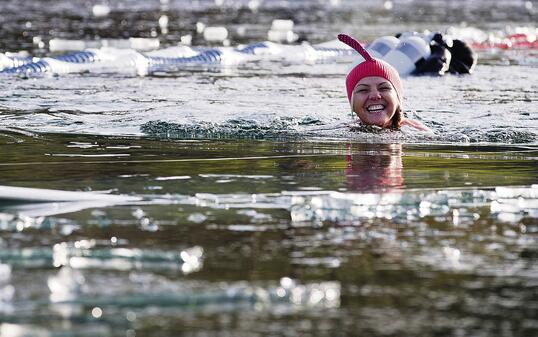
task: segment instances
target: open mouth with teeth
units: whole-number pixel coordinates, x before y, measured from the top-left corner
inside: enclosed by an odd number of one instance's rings
[[[369,112],[374,113],[382,112],[385,108],[385,106],[381,104],[372,104],[374,105],[370,105],[365,109]]]

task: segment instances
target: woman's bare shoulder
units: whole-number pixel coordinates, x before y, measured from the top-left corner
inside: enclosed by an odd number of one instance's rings
[[[420,121],[408,118],[404,118],[402,121],[401,126],[409,126],[416,129],[420,131],[423,131],[433,133],[433,131],[428,127],[420,122]]]

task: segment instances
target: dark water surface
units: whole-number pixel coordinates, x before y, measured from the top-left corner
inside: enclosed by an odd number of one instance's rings
[[[537,331],[537,276],[538,190],[536,186],[538,151],[537,146],[489,145],[474,146],[329,142],[226,140],[164,140],[145,138],[42,134],[34,137],[11,133],[2,135],[1,184],[84,191],[97,190],[142,197],[141,201],[112,205],[78,202],[47,204],[0,204],[1,318],[2,336],[38,335],[109,336],[214,335],[413,335],[534,336]]]
[[[0,16],[2,25],[0,33],[0,50],[39,50],[34,37],[46,42],[53,38],[82,39],[109,38],[150,37],[158,36],[164,45],[175,45],[183,34],[192,34],[194,45],[207,44],[194,28],[197,22],[215,26],[226,26],[230,33],[230,39],[236,43],[245,43],[267,39],[267,32],[273,19],[290,19],[295,22],[297,31],[301,37],[313,42],[323,42],[333,38],[338,32],[346,31],[366,40],[404,30],[443,29],[450,25],[466,24],[480,28],[502,29],[507,25],[535,25],[538,18],[538,1],[512,0],[508,1],[464,0],[396,0],[392,1],[378,0],[363,2],[339,0],[200,0],[150,0],[146,1],[128,0],[109,1],[85,0],[58,1],[54,0],[30,1],[2,0]],[[111,13],[103,17],[95,17],[92,13],[93,5],[108,4]],[[161,35],[158,19],[163,15],[168,16],[168,33]]]

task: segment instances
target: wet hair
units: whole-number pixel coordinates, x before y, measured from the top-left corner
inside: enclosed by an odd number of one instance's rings
[[[391,127],[389,128],[399,130],[403,121],[403,113],[401,109],[401,106],[399,105],[396,110],[394,115],[391,120]]]

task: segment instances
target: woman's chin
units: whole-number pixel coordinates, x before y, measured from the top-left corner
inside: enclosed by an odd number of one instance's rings
[[[389,123],[390,125],[390,119],[386,113],[378,113],[374,114],[370,113],[366,116],[363,117],[365,118],[360,118],[363,123],[370,125],[375,125],[381,127],[386,127]]]

